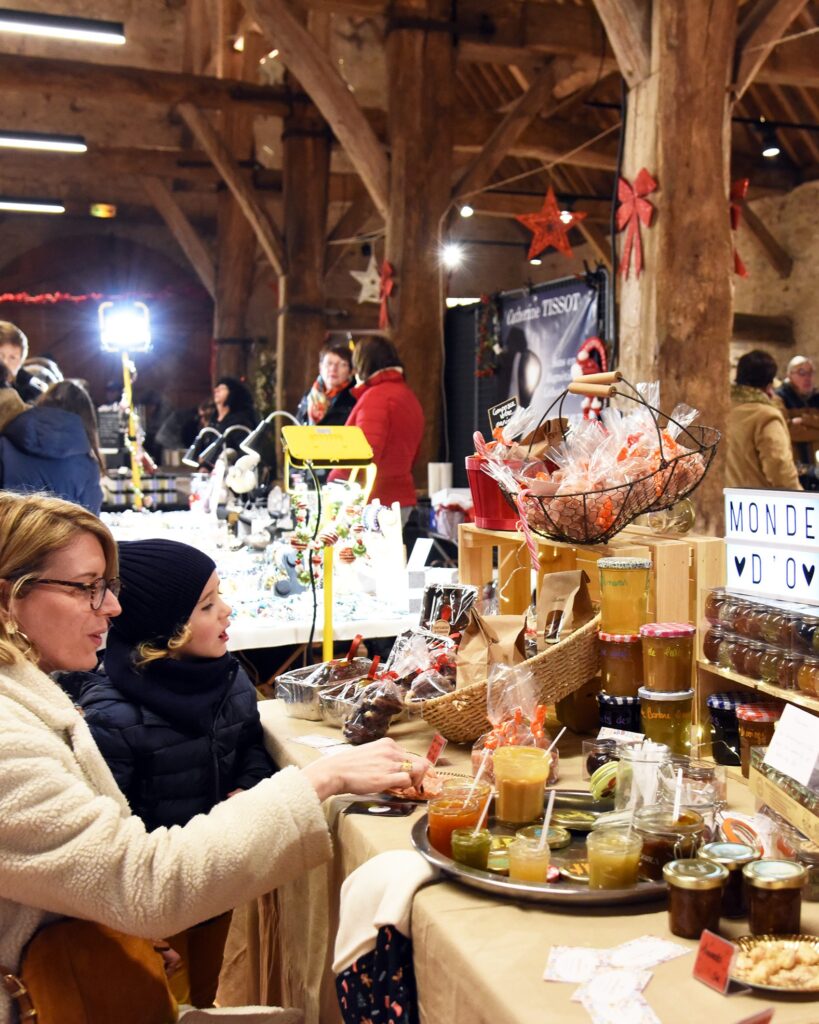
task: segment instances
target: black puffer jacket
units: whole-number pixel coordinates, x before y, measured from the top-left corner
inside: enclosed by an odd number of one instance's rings
[[[229,655],[216,659],[153,662],[140,672],[130,665],[131,648],[112,631],[108,638],[104,664],[107,675],[90,673],[79,688],[78,702],[98,746],[134,813],[142,818],[149,831],[161,826],[184,825],[197,814],[206,813],[235,789],[249,789],[276,770],[265,750],[255,689],[237,662]]]

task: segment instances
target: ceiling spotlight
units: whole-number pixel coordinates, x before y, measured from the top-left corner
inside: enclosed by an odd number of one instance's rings
[[[573,219],[573,216],[570,210],[564,209],[560,211],[559,217],[562,223],[567,224],[571,223]]]
[[[534,257],[529,260],[530,265],[535,266],[541,266],[543,261],[540,257]]]
[[[763,157],[771,159],[780,155],[781,150],[779,145],[775,127],[769,123],[764,123],[762,127],[763,148],[761,152]]]
[[[65,206],[61,203],[57,201],[4,198],[0,198],[0,211],[30,213],[59,214],[65,213]]]
[[[232,44],[233,51],[240,53],[244,51],[245,45],[245,40],[244,35],[238,35],[234,40]]]
[[[80,136],[63,135],[29,132],[20,132],[0,130],[0,147],[40,151],[49,151],[75,153],[83,153],[87,151],[87,146],[84,139]]]
[[[460,207],[460,215],[465,218],[472,217],[475,211],[473,207],[469,204],[465,204]]]
[[[123,23],[13,10],[0,7],[0,31],[83,42],[88,42],[112,45],[122,45],[126,42]]]
[[[460,267],[463,262],[464,256],[464,250],[462,246],[455,243],[446,243],[441,250],[441,261],[445,269],[452,271]]]

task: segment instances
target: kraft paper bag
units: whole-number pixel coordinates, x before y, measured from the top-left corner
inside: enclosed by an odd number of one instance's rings
[[[568,420],[555,418],[547,420],[528,436],[520,441],[520,445],[527,450],[531,447],[528,458],[547,461],[552,448],[557,448],[564,439],[564,431],[568,426]]]
[[[537,648],[539,652],[569,635],[593,618],[595,611],[588,590],[589,577],[582,569],[546,574],[543,579],[537,603]]]
[[[525,659],[525,615],[482,616],[474,607],[470,611],[470,619],[464,631],[456,659],[457,689],[477,683],[486,682],[490,666],[494,664],[517,665]]]

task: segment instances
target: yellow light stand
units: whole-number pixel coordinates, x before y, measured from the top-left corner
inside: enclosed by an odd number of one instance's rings
[[[284,455],[284,477],[285,489],[290,492],[290,469],[306,469],[309,463],[313,469],[352,469],[351,481],[360,470],[364,470],[363,501],[368,501],[376,475],[376,465],[372,462],[373,452],[362,430],[354,426],[289,425],[282,428]],[[325,662],[333,659],[333,546],[328,544],[323,550],[323,611],[322,656]]]

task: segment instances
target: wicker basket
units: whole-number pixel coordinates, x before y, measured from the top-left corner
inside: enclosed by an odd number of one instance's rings
[[[597,637],[600,621],[599,615],[566,638],[522,664],[531,670],[540,688],[539,703],[555,703],[578,689],[596,674],[598,667],[598,650]],[[487,717],[487,682],[480,682],[425,702],[422,713],[424,720],[452,743],[471,743],[492,727]]]

